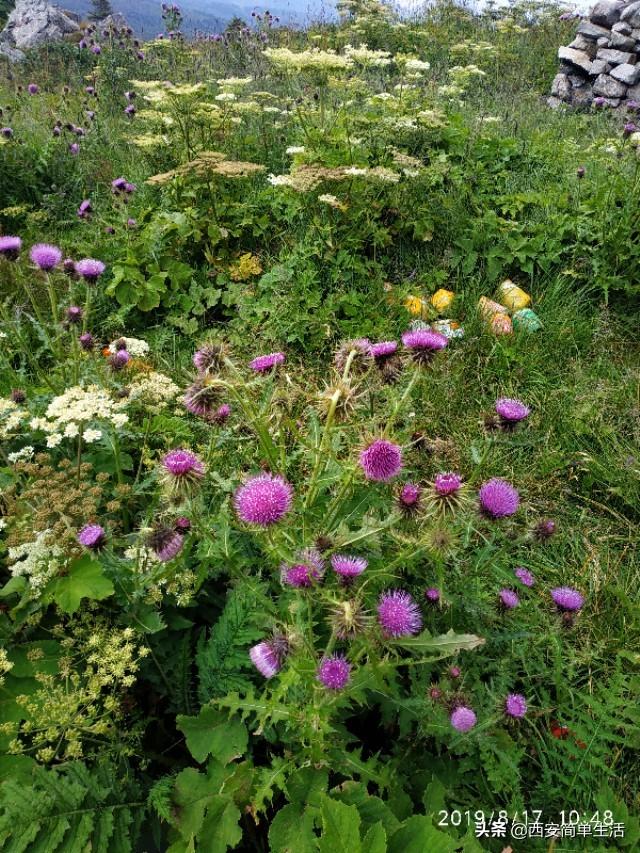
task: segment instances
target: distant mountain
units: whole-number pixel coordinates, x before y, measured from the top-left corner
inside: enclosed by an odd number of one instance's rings
[[[190,36],[196,31],[211,33],[221,32],[232,18],[237,17],[250,21],[253,10],[259,13],[268,9],[272,15],[278,16],[282,23],[302,25],[311,20],[334,18],[335,13],[332,0],[278,0],[277,6],[271,5],[267,2],[261,7],[242,0],[227,2],[218,0],[178,0],[184,17],[183,31]],[[163,22],[161,18],[161,0],[111,0],[112,8],[123,15],[137,34],[146,39],[150,39],[163,30]],[[53,0],[60,6],[81,15],[86,15],[90,8],[90,0]]]

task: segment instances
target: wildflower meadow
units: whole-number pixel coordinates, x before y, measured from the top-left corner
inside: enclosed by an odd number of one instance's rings
[[[444,1],[404,16],[376,0],[342,0],[336,16],[295,29],[265,10],[216,34],[184,37],[179,6],[163,5],[164,33],[142,39],[127,26],[84,24],[77,37],[34,49],[20,62],[0,66],[0,847],[6,853],[221,853],[225,851],[383,853],[637,850],[640,846],[640,611],[639,600],[640,426],[639,317],[640,103],[552,109],[546,104],[559,46],[571,41],[577,20],[561,6],[526,2],[476,12]]]

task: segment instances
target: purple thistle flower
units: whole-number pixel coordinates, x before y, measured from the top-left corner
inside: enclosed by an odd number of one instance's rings
[[[190,519],[184,516],[179,516],[174,522],[174,528],[181,533],[186,534],[191,528],[191,523]]]
[[[79,342],[83,350],[88,351],[92,350],[94,346],[94,339],[92,334],[87,332],[79,336]]]
[[[471,708],[461,705],[454,709],[450,716],[450,722],[453,728],[462,733],[466,733],[476,725],[477,719],[475,712]]]
[[[92,205],[90,199],[84,199],[80,204],[77,211],[77,216],[82,219],[87,218],[92,211]]]
[[[453,679],[458,679],[461,675],[461,671],[460,667],[454,665],[449,668],[449,676]]]
[[[99,45],[95,44],[91,47],[92,54],[96,55],[100,55],[101,53],[101,48]]]
[[[238,488],[234,496],[234,505],[239,518],[246,523],[257,524],[261,526],[269,526],[279,521],[291,508],[293,496],[293,487],[280,476],[267,473],[263,473],[250,478],[244,485]]]
[[[425,596],[426,600],[430,603],[435,604],[439,603],[440,599],[440,593],[439,589],[434,587],[428,588],[425,592]]]
[[[272,678],[281,669],[282,663],[272,644],[266,641],[262,641],[250,649],[249,656],[256,669],[267,679]]]
[[[126,106],[124,110],[124,114],[131,118],[135,115],[136,111],[136,107],[132,104],[130,104]]]
[[[524,586],[529,587],[533,587],[535,583],[535,578],[533,574],[529,570],[524,567],[518,567],[513,571],[516,577]]]
[[[130,360],[130,355],[125,349],[121,349],[112,354],[109,358],[109,364],[113,370],[118,371],[124,369]]]
[[[136,185],[130,182],[125,182],[124,189],[124,193],[129,195],[134,193],[137,189]]]
[[[65,273],[71,277],[76,278],[75,269],[75,261],[71,258],[65,258],[62,263],[62,268]]]
[[[598,107],[602,107],[606,105],[606,100],[607,99],[602,96],[598,96],[593,99],[593,102],[594,106]]]
[[[58,247],[48,244],[35,244],[31,249],[30,254],[30,258],[34,264],[44,271],[49,271],[55,268],[62,260],[62,253]]]
[[[334,554],[331,558],[331,564],[335,572],[344,579],[352,579],[358,576],[364,572],[368,565],[368,561],[364,558],[360,557],[341,554]]]
[[[527,418],[530,413],[530,409],[521,401],[513,398],[499,398],[495,404],[495,410],[503,422],[510,425],[515,424]]]
[[[585,178],[584,177],[586,173],[586,170],[584,166],[577,167],[576,174],[579,179]]]
[[[508,610],[516,608],[520,602],[519,597],[515,591],[505,588],[500,591],[499,596],[499,600],[500,604],[504,609]]]
[[[133,229],[137,227],[137,223],[136,219],[130,217],[130,218],[127,219],[127,227]]]
[[[83,315],[83,311],[81,307],[77,306],[69,306],[66,312],[67,320],[71,323],[75,324],[79,323],[82,319]]]
[[[384,636],[394,638],[416,634],[422,626],[422,617],[418,606],[408,592],[396,589],[384,592],[380,597],[377,610],[378,614],[378,620]]]
[[[508,482],[499,478],[494,478],[482,485],[479,491],[479,496],[480,506],[483,512],[490,517],[495,519],[513,515],[517,510],[519,506],[519,495],[516,489]]]
[[[397,342],[393,341],[385,341],[374,344],[371,344],[369,350],[370,354],[377,362],[388,359],[396,353],[398,348]]]
[[[572,588],[566,587],[559,587],[551,590],[551,596],[559,611],[562,612],[572,612],[579,611],[582,607],[584,603],[584,596],[578,591]]]
[[[424,364],[431,360],[434,353],[445,348],[448,344],[448,340],[446,336],[440,333],[430,329],[417,329],[419,330],[405,332],[402,336],[402,342],[405,347],[411,351],[414,358],[418,363]]]
[[[103,545],[106,537],[105,531],[101,525],[95,523],[91,523],[86,525],[78,532],[77,537],[78,542],[85,547],[91,550],[97,550]]]
[[[112,192],[116,193],[123,192],[125,187],[127,183],[125,177],[120,177],[115,179],[111,181]]]
[[[0,128],[0,135],[5,138],[8,139],[12,138],[13,134],[13,132],[12,128],[8,127],[4,127]]]
[[[405,514],[410,515],[414,513],[419,509],[421,497],[421,490],[419,486],[411,483],[407,483],[403,485],[398,498],[400,508]]]
[[[224,347],[218,344],[205,344],[198,349],[192,357],[192,361],[199,373],[207,373],[219,370],[223,367],[225,354]]]
[[[224,424],[230,415],[231,413],[231,409],[230,405],[226,404],[222,404],[213,414],[211,419],[213,423],[220,425]]]
[[[20,237],[7,235],[5,236],[0,236],[0,257],[10,260],[15,260],[18,256],[22,246],[22,241]]]
[[[34,83],[30,83],[27,88],[30,95],[35,95],[39,93],[39,87],[38,85]]]
[[[80,147],[78,143],[74,142],[69,145],[69,152],[74,156],[78,154],[80,150]]]
[[[285,354],[281,352],[275,352],[269,354],[263,355],[256,358],[249,363],[249,367],[257,373],[264,373],[273,369],[285,361]]]
[[[126,99],[129,101],[133,101],[136,97],[136,95],[135,91],[126,91],[124,94]]]
[[[402,452],[401,447],[385,439],[376,439],[359,453],[359,461],[366,479],[379,482],[387,482],[397,475],[403,467]]]
[[[105,264],[98,260],[90,258],[86,258],[79,261],[75,264],[75,271],[80,276],[88,283],[96,283],[98,279],[105,269]]]
[[[184,534],[174,526],[159,525],[153,531],[149,538],[149,545],[162,563],[166,563],[175,558],[181,551],[184,545]]]
[[[462,476],[453,472],[444,472],[436,475],[433,485],[434,490],[438,497],[449,497],[456,494],[460,489],[462,485]]]
[[[184,406],[191,413],[209,422],[214,422],[219,411],[221,391],[219,386],[208,380],[206,376],[201,376],[193,384],[186,389],[183,399]]]
[[[527,711],[527,705],[526,698],[520,694],[508,694],[505,700],[504,706],[505,714],[513,718],[523,718]]]
[[[638,129],[635,123],[631,122],[626,122],[623,128],[623,136],[627,137],[636,132]]]
[[[204,465],[200,459],[193,453],[185,449],[176,449],[166,453],[162,460],[162,465],[166,473],[173,478],[178,480],[195,479],[201,479],[204,475],[205,470]]]
[[[294,588],[309,588],[313,583],[320,576],[315,567],[302,563],[291,566],[283,565],[281,569],[281,579],[283,583]]]
[[[556,530],[556,524],[553,520],[547,519],[539,522],[536,526],[534,531],[536,538],[542,541],[545,541],[555,534]]]
[[[317,672],[317,680],[325,687],[332,690],[342,690],[350,680],[351,666],[343,655],[335,654],[331,656],[323,658],[318,667]]]

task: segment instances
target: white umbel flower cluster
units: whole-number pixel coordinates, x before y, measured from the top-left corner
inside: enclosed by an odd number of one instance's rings
[[[11,432],[18,428],[28,413],[12,400],[8,399],[0,399],[0,438],[4,438]]]
[[[34,541],[28,542],[8,549],[9,569],[13,577],[23,576],[27,578],[32,589],[37,591],[43,588],[49,580],[57,574],[61,566],[61,558],[64,552],[56,545],[47,541],[51,533],[50,529],[38,533]]]
[[[179,386],[169,377],[164,374],[154,371],[142,376],[131,385],[128,400],[132,402],[139,402],[156,411],[163,408],[170,403],[174,401],[180,392]]]
[[[98,386],[93,385],[86,388],[79,386],[73,386],[51,401],[43,417],[36,417],[31,420],[30,425],[32,429],[41,430],[48,434],[47,447],[57,447],[64,438],[74,438],[82,432],[84,441],[90,443],[99,440],[102,434],[100,430],[90,426],[93,422],[107,423],[119,430],[128,420],[128,415],[122,411],[123,401],[113,401],[108,393]]]
[[[116,346],[120,341],[124,341],[126,344],[126,350],[133,358],[143,358],[149,351],[149,346],[147,342],[141,339],[121,337],[109,343],[109,350],[112,354],[116,352],[117,346]]]

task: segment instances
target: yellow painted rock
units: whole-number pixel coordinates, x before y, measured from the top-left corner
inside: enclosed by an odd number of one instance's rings
[[[509,310],[515,312],[528,307],[531,302],[531,297],[524,291],[516,285],[510,279],[506,279],[500,286],[498,290],[500,297]]]
[[[451,305],[455,297],[454,292],[442,288],[433,294],[430,301],[433,307],[440,313],[444,313]]]
[[[415,316],[424,316],[427,308],[427,304],[425,300],[417,296],[409,295],[405,301],[405,307],[409,313]]]

